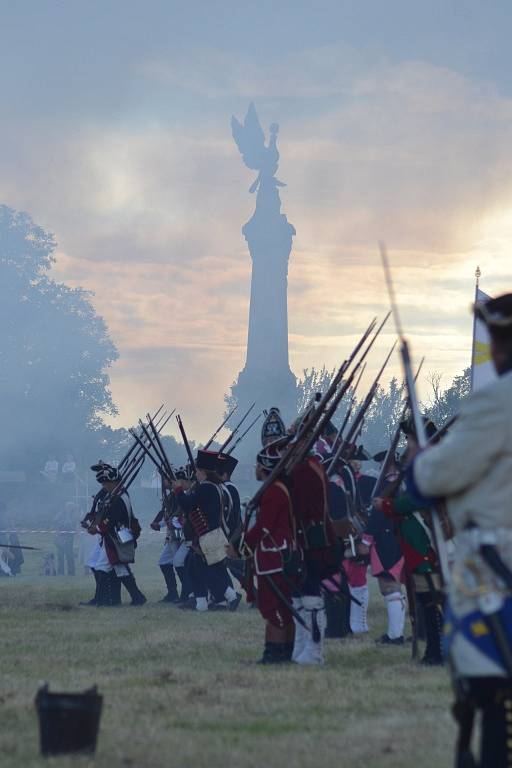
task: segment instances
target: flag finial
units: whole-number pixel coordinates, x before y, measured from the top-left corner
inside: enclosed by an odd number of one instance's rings
[[[480,278],[482,274],[479,266],[477,266],[475,273],[475,275],[477,286],[478,288]]]

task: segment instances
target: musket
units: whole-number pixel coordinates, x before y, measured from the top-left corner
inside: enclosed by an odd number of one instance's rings
[[[249,415],[254,408],[256,403],[254,401],[240,421],[233,430],[230,435],[222,445],[220,449],[219,448],[219,453],[223,453],[227,447],[231,442],[239,430],[242,425]]]
[[[231,411],[226,417],[222,423],[213,434],[202,449],[207,450],[213,442],[215,438],[231,417],[238,408],[238,404],[237,403]]]
[[[134,451],[137,446],[135,442],[127,452],[123,458],[122,458],[117,467],[120,472]],[[164,407],[163,403],[155,413],[153,417],[153,421],[155,421]]]
[[[386,249],[384,243],[380,243],[380,252],[392,310],[398,337],[400,342],[400,349],[407,387],[410,411],[412,415],[418,444],[421,449],[427,445],[427,439],[424,422],[420,411],[411,361],[408,343],[404,335],[398,310]],[[433,541],[439,563],[442,581],[445,587],[449,584],[450,575],[447,552],[440,520],[438,513],[434,510],[431,516],[432,522]]]
[[[352,414],[353,409],[356,402],[356,393],[367,364],[365,362],[362,367],[352,392],[351,400],[343,421],[337,434],[330,452],[336,451],[342,439],[344,431]]]
[[[171,481],[171,476],[168,476],[167,469],[163,463],[155,458],[147,446],[142,442],[133,429],[130,429],[129,431],[140,446],[145,455],[147,455],[151,461],[159,471],[163,473]]]
[[[339,459],[344,450],[352,443],[358,431],[362,427],[362,423],[376,393],[379,381],[396,347],[395,341],[386,358],[373,382],[371,387],[358,411],[349,431],[346,438],[340,444],[330,464],[327,474],[328,478],[335,472],[336,466]]]
[[[401,433],[401,424],[406,415],[408,407],[407,401],[404,406],[395,431],[381,467],[378,478],[372,493],[372,499],[378,497],[383,487],[391,460],[394,459],[400,439]],[[415,375],[415,382],[418,380],[425,358],[424,356],[421,360]]]
[[[294,461],[294,465],[301,462],[309,452],[330,421],[343,398],[352,385],[355,375],[363,363],[388,320],[391,313],[388,313],[379,326],[347,379],[338,390],[327,406],[326,410],[321,414],[310,436],[308,437],[299,451],[298,456]],[[355,350],[362,346],[361,341]],[[319,404],[318,411],[320,409],[323,397]],[[355,356],[353,352],[351,359]]]
[[[134,438],[143,454],[148,456],[159,470],[165,469],[165,473],[171,480],[173,476],[172,469],[168,463],[164,450],[162,455],[160,451],[161,444],[158,432],[148,413],[148,418],[155,438],[154,440],[149,433],[148,429],[139,418],[139,426],[141,430],[141,434],[144,439],[137,435],[134,429],[129,429],[130,433]],[[135,466],[140,460],[141,452],[138,453],[134,461]],[[158,464],[150,450],[151,448],[159,460]],[[163,426],[167,423],[174,412],[174,409],[166,420]],[[154,441],[158,439],[158,447]]]
[[[234,444],[227,453],[226,455],[231,455],[234,450],[237,446],[243,439],[262,416],[264,412],[261,412],[251,423],[238,439],[236,440]]]
[[[122,489],[127,490],[137,476],[144,462],[145,455],[147,455],[147,447],[143,441],[136,435],[134,430],[129,430],[135,440],[135,446],[137,446],[137,450],[127,467],[123,467],[119,481],[109,495],[109,498],[120,493]],[[157,428],[159,431],[165,427],[174,411],[165,418],[165,414],[159,420]]]
[[[278,463],[267,476],[246,506],[246,516],[240,544],[240,548],[242,547],[252,513],[259,503],[267,488],[283,474],[287,474],[295,463],[301,460],[303,449],[305,456],[325,427],[343,396],[352,382],[354,374],[363,360],[359,361],[347,382],[343,383],[343,377],[375,327],[376,319],[374,318],[356,345],[349,357],[344,361],[331,381],[326,391],[315,408],[313,404],[297,433],[294,440],[289,442]],[[305,440],[305,432],[309,440]]]
[[[40,548],[36,547],[21,545],[4,544],[0,544],[0,548],[4,548],[21,550],[25,550],[40,551]]]
[[[182,421],[180,415],[177,415],[176,417],[178,425],[186,451],[190,465],[194,475],[195,475],[196,471],[196,466],[195,462]]]
[[[147,414],[148,423],[152,431],[157,444],[159,448],[160,454],[168,471],[168,475],[170,476],[172,480],[176,479],[174,471],[165,451],[163,444],[158,431],[155,427],[151,418],[149,414]],[[174,413],[175,409],[171,412]]]

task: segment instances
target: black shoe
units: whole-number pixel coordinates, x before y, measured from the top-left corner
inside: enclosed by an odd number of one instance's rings
[[[147,598],[141,593],[141,595],[133,600],[130,604],[132,606],[139,606],[143,605],[147,602]]]
[[[181,602],[179,596],[177,595],[168,594],[163,598],[157,602],[162,603],[164,603],[177,604]]]
[[[400,645],[398,646],[404,645],[404,637],[402,636],[395,638],[390,638],[388,634],[386,633],[374,642],[377,644],[382,645]]]
[[[228,606],[224,603],[218,602],[212,602],[208,604],[208,611],[218,612],[221,611],[226,611],[228,610]]]
[[[129,594],[131,598],[131,606],[139,606],[145,604],[147,601],[147,599],[139,589],[136,583],[134,576],[132,574],[120,577],[120,581],[125,587]]]
[[[442,657],[434,656],[428,656],[426,655],[421,659],[420,664],[423,666],[431,667],[438,666],[444,666],[444,661]]]
[[[196,608],[196,601],[194,597],[193,597],[181,602],[176,604],[179,609],[184,610],[195,610]]]
[[[229,601],[227,606],[229,611],[233,612],[237,610],[243,596],[239,593],[237,593],[236,598],[235,598],[231,601]]]

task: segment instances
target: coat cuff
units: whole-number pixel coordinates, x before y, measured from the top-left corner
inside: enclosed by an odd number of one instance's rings
[[[413,500],[418,504],[419,508],[433,507],[441,500],[437,498],[424,495],[418,487],[415,476],[415,468],[417,460],[420,458],[421,454],[419,452],[408,466],[406,470],[405,477],[406,488]]]

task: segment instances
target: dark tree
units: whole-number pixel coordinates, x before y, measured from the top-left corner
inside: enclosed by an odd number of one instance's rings
[[[430,378],[431,390],[429,401],[425,408],[425,412],[434,422],[438,427],[442,427],[448,420],[458,412],[463,401],[470,393],[471,389],[471,368],[467,367],[462,374],[455,376],[450,386],[442,392],[441,387],[441,376],[438,374],[431,374]]]
[[[0,347],[0,416],[4,436],[0,450],[0,465],[17,468],[40,461],[45,452],[61,453],[67,451],[78,453],[80,445],[87,441],[86,434],[99,429],[102,416],[116,413],[109,387],[108,368],[117,357],[117,352],[102,318],[97,315],[89,299],[91,294],[79,288],[74,289],[52,280],[49,273],[54,260],[55,242],[53,236],[34,224],[29,215],[0,205],[0,321],[2,332]]]

